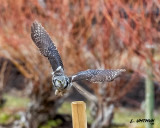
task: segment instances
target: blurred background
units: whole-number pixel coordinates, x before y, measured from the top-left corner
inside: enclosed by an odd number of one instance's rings
[[[115,128],[153,128],[160,128],[160,1],[158,0],[103,0],[21,0],[16,1],[10,0],[0,0],[0,127],[5,128],[72,128],[71,109],[70,102],[80,100],[85,101],[87,104],[88,128],[100,128],[104,127]],[[76,83],[76,85],[81,87],[89,97],[78,92],[73,88],[69,93],[62,97],[56,97],[52,88],[51,79],[51,75],[52,69],[47,59],[41,55],[37,48],[31,40],[31,25],[35,20],[39,21],[44,27],[50,35],[60,53],[61,57],[63,61],[66,75],[71,75],[77,72],[88,69],[113,69],[124,68],[128,71],[111,83],[95,84],[84,82]],[[146,123],[130,123],[131,119],[135,120],[140,119],[155,119],[154,124]]]

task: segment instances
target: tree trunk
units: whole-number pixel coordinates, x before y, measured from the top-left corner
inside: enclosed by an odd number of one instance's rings
[[[64,101],[67,96],[68,96],[67,94],[62,97],[59,97],[55,96],[53,89],[50,89],[46,91],[43,90],[42,93],[39,94],[38,98],[34,98],[31,103],[31,104],[27,113],[27,119],[29,123],[29,128],[38,128],[38,126],[44,123],[50,119],[53,119],[57,113],[58,108],[59,108]]]
[[[103,104],[99,104],[98,107],[98,112],[94,121],[91,127],[92,128],[100,128],[107,127],[111,125],[111,122],[113,118],[114,109],[114,105],[112,104],[111,103],[108,107],[107,105],[108,104],[104,102]]]
[[[44,85],[40,84],[39,83],[37,87],[36,84],[32,90],[31,102],[26,113],[20,115],[21,119],[15,122],[13,128],[38,128],[41,124],[45,123],[49,120],[53,119],[57,114],[57,111],[58,109],[64,101],[68,94],[64,95],[63,97],[59,97],[55,96],[54,92],[52,88],[48,86],[48,87],[43,84]]]
[[[145,117],[147,119],[152,119],[154,118],[153,114],[154,108],[154,89],[153,80],[152,65],[150,60],[147,60],[148,68],[146,69],[147,71],[147,76],[145,82],[145,106],[146,104]],[[153,124],[152,126],[149,122],[147,123],[146,124],[146,128],[153,128]]]

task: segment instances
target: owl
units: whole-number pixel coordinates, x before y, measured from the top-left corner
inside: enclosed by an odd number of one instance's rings
[[[97,82],[110,82],[114,80],[116,78],[121,75],[122,72],[125,72],[125,69],[112,69],[102,70],[94,69],[90,69],[76,73],[75,75],[69,76],[65,75],[63,64],[63,63],[56,47],[51,39],[49,35],[41,24],[36,21],[34,21],[31,27],[31,37],[35,45],[39,48],[40,52],[43,56],[47,57],[51,65],[53,71],[52,74],[52,81],[53,87],[55,90],[55,95],[62,95],[67,92],[69,91],[73,84],[73,82],[81,81],[86,80],[96,83]]]

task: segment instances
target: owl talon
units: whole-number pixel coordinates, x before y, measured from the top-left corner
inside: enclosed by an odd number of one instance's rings
[[[55,95],[58,96],[63,96],[64,93],[58,90],[55,90]]]
[[[55,95],[58,96],[59,95],[59,91],[57,90],[55,90]]]

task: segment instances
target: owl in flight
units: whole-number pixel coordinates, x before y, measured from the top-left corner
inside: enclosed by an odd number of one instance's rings
[[[60,56],[56,47],[51,39],[49,35],[46,31],[42,26],[41,24],[36,21],[32,24],[31,29],[31,37],[36,46],[38,47],[42,55],[43,55],[48,58],[49,61],[53,70],[52,77],[52,82],[53,86],[55,89],[55,95],[62,95],[66,92],[70,90],[71,87],[73,82],[75,82],[85,80],[96,83],[97,82],[108,82],[112,81],[119,76],[123,72],[125,72],[125,69],[103,70],[93,69],[89,69],[85,71],[78,72],[77,74],[70,76],[69,77],[65,75],[64,70],[63,64]]]

